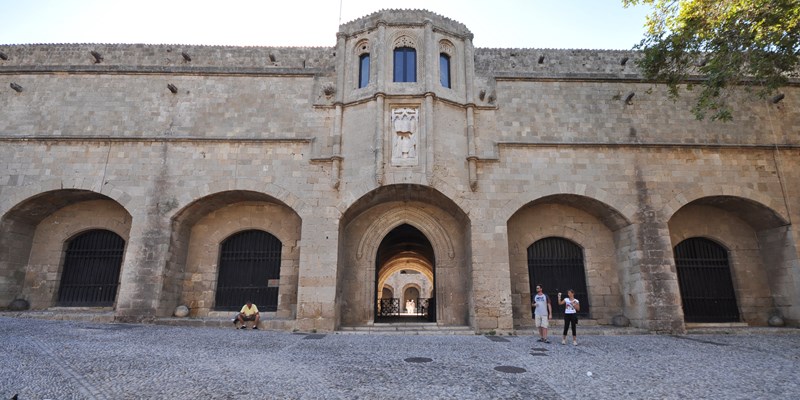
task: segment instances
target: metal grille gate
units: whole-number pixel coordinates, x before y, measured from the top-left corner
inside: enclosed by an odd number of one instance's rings
[[[248,230],[232,235],[221,244],[218,281],[215,302],[215,309],[225,311],[238,311],[247,300],[251,301],[262,311],[276,311],[278,300],[278,287],[277,280],[279,280],[282,243],[276,237],[266,232],[258,230]]]
[[[112,307],[116,296],[125,242],[119,235],[107,230],[92,230],[78,236],[69,242],[66,253],[58,294],[58,305],[68,307]]]
[[[554,237],[549,237],[537,241],[528,247],[528,267],[530,282],[530,289],[533,296],[536,292],[535,288],[537,284],[542,284],[544,292],[550,297],[554,317],[564,317],[564,307],[558,305],[557,294],[561,290],[563,297],[567,296],[566,291],[571,288],[575,291],[575,296],[580,302],[580,309],[578,316],[587,317],[589,313],[589,306],[582,249],[576,244],[566,239]]]
[[[405,306],[401,307],[400,298],[382,298],[378,300],[378,308],[377,317],[396,317],[406,312]],[[417,316],[423,317],[430,321],[435,321],[435,298],[415,298],[415,307],[414,314]]]
[[[674,252],[675,261],[683,308],[685,322],[738,322],[740,318],[731,276],[726,249],[713,241],[703,238],[691,238],[683,241],[675,247]]]

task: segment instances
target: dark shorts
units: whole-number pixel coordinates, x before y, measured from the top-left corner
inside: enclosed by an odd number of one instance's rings
[[[255,321],[256,317],[256,314],[254,314],[249,316],[243,315],[245,314],[240,314],[242,320],[247,321]]]

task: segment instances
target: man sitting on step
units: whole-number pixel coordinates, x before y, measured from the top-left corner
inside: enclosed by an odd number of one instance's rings
[[[245,305],[243,306],[234,323],[234,326],[237,321],[241,323],[240,329],[246,329],[247,325],[246,321],[254,321],[253,329],[258,329],[259,317],[260,319],[259,312],[257,306],[253,304],[250,300],[247,300]]]

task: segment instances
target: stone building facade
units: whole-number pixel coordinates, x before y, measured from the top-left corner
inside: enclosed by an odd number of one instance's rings
[[[340,26],[335,47],[319,48],[77,44],[0,45],[0,306],[24,298],[33,310],[81,306],[111,310],[119,321],[144,321],[170,316],[178,305],[188,305],[192,318],[223,316],[245,296],[259,295],[271,328],[330,331],[381,322],[377,311],[383,285],[403,268],[429,279],[436,324],[502,332],[531,328],[530,298],[533,279],[549,282],[550,294],[574,286],[587,307],[585,317],[607,324],[624,315],[633,326],[661,332],[684,332],[687,322],[723,321],[762,325],[775,315],[796,326],[800,320],[800,269],[795,225],[800,213],[800,91],[793,81],[780,101],[757,99],[743,91],[734,95],[735,123],[696,121],[691,114],[692,92],[673,102],[663,85],[641,80],[633,51],[474,48],[470,31],[463,24],[423,10],[384,10]],[[94,263],[118,266],[102,279]]]

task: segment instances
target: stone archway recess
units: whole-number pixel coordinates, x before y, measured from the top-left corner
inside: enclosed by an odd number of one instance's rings
[[[0,219],[0,276],[6,277],[0,287],[0,304],[6,305],[15,298],[22,297],[29,301],[32,309],[46,308],[54,305],[65,241],[78,233],[91,229],[107,229],[119,235],[127,242],[130,233],[131,215],[119,201],[100,193],[82,189],[59,189],[36,194],[14,205]]]
[[[408,224],[421,232],[430,243],[434,254],[436,276],[433,280],[433,268],[421,267],[417,269],[434,283],[434,296],[437,300],[436,309],[437,321],[440,325],[463,326],[470,324],[469,301],[471,294],[471,268],[466,250],[469,239],[469,221],[461,209],[451,200],[433,189],[415,185],[394,185],[378,189],[353,205],[342,217],[340,237],[340,257],[337,275],[337,298],[338,316],[337,326],[364,326],[373,323],[377,287],[376,270],[377,251],[383,239],[394,229],[403,224]]]

